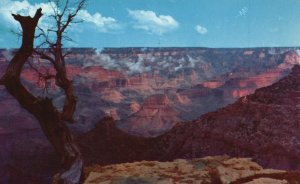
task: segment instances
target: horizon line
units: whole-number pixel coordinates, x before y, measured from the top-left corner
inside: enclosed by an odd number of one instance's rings
[[[161,46],[157,47],[153,46],[144,46],[146,47],[140,46],[135,46],[129,47],[131,46],[128,46],[124,47],[98,47],[100,48],[94,47],[66,47],[62,49],[117,49],[134,48],[190,48],[207,49],[256,49],[273,48],[300,48],[300,46],[265,46],[241,47],[211,47],[193,46]],[[14,49],[20,49],[18,48],[2,48],[0,47],[1,50]],[[42,49],[49,49],[47,48],[39,48]]]

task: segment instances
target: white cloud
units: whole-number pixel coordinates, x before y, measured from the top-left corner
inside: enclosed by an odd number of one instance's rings
[[[246,16],[248,12],[248,8],[247,7],[243,7],[240,11],[239,9],[238,16]]]
[[[53,23],[53,19],[52,21],[50,16],[53,12],[52,6],[49,2],[47,3],[40,3],[30,4],[27,0],[19,1],[5,0],[1,0],[0,3],[0,16],[6,21],[14,25],[18,25],[18,24],[13,18],[11,15],[12,13],[17,14],[28,15],[33,16],[36,10],[41,7],[44,15],[41,19],[39,23],[41,27],[48,27],[48,25]],[[103,16],[99,13],[91,14],[86,10],[82,10],[78,13],[77,18],[84,20],[85,22],[94,26],[101,32],[107,32],[110,30],[115,29],[119,29],[120,27],[115,19],[111,17],[105,17]],[[53,6],[55,6],[54,3]]]
[[[98,12],[92,15],[86,10],[81,10],[78,14],[78,18],[82,19],[84,22],[89,23],[90,23],[96,26],[99,31],[103,32],[107,32],[110,30],[115,30],[120,29],[121,26],[120,25],[117,21],[117,20],[111,17],[105,17],[103,16],[99,13]]]
[[[32,5],[26,0],[20,1],[2,0],[0,3],[0,14],[3,19],[9,23],[15,25],[15,26],[18,25],[17,21],[14,20],[11,14],[21,14],[25,15],[34,16],[35,13],[37,9],[41,7],[43,10],[43,12],[44,16],[42,17],[40,22],[43,22],[40,24],[46,24],[48,15],[50,15],[52,11],[52,8],[50,3],[41,3]]]
[[[208,32],[207,28],[204,27],[199,25],[197,25],[196,24],[195,29],[199,34],[206,34]]]
[[[135,62],[127,62],[125,63],[129,70],[130,71],[127,73],[131,74],[142,73],[146,72],[150,72],[152,70],[151,66],[147,66],[147,67],[145,66],[143,61],[141,59],[140,61],[133,63]]]
[[[134,28],[144,30],[150,33],[161,35],[172,30],[176,29],[179,25],[179,24],[172,16],[168,15],[156,15],[156,13],[152,11],[138,10],[128,10],[130,17],[134,19]]]
[[[112,70],[122,70],[122,71],[126,70],[128,74],[136,74],[140,73],[149,72],[152,70],[151,66],[145,66],[145,62],[143,58],[138,58],[140,59],[136,62],[131,60],[125,59],[120,59],[116,60],[111,58],[110,56],[106,54],[98,53],[98,54],[84,61],[84,68],[94,66],[101,66],[105,69]]]
[[[96,56],[92,56],[92,57],[88,59],[83,62],[84,66],[83,67],[97,66],[101,66],[106,69],[113,70],[117,70],[121,68],[122,67],[119,62],[115,60],[110,57],[109,55],[105,54],[98,53]]]

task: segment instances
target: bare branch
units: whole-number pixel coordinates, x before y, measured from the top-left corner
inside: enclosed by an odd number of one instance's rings
[[[51,48],[53,50],[54,49],[54,45],[52,41],[49,40],[49,32],[46,33],[45,30],[40,27],[36,27],[40,30],[38,31],[41,31],[40,35],[44,37],[44,43],[43,41],[40,45],[40,47],[39,46],[36,48],[40,48],[41,46],[47,44],[48,44],[49,48]]]
[[[50,28],[46,30],[49,32],[56,32],[58,31],[54,29],[50,29]]]
[[[37,22],[43,14],[42,13],[42,8],[39,8],[36,12],[33,18],[33,20],[34,18]]]
[[[41,33],[37,35],[34,37],[36,39],[41,37],[42,36],[44,35]]]
[[[35,49],[39,49],[43,47],[43,46],[47,44],[47,42],[43,41],[45,42],[43,42],[38,45],[37,45]]]
[[[18,36],[18,37],[22,37],[22,33],[23,34],[19,29],[19,31],[11,30],[11,34],[12,33]]]
[[[28,64],[31,68],[32,69],[37,73],[38,77],[37,85],[42,85],[43,89],[43,93],[47,93],[48,95],[48,90],[50,86],[49,85],[48,81],[55,78],[55,75],[51,74],[52,73],[48,70],[50,69],[43,68],[47,71],[44,73],[41,72],[41,68],[38,68],[33,65],[35,64],[32,64],[29,60]]]
[[[68,8],[69,4],[69,0],[66,0],[66,1],[65,5],[61,14],[63,16]]]
[[[72,24],[76,24],[83,23],[85,21],[81,19],[81,20],[72,21]]]
[[[70,51],[68,52],[67,52],[63,55],[63,59],[64,58],[69,55],[73,53]]]
[[[41,56],[41,59],[45,59],[51,62],[54,66],[55,68],[56,65],[55,60],[51,57],[42,51],[37,49],[34,49],[34,53],[35,53]]]
[[[13,18],[18,21],[20,21],[22,17],[18,14],[16,15],[17,14],[12,14]]]
[[[62,34],[65,30],[73,20],[73,18],[77,15],[79,11],[83,9],[86,3],[86,0],[81,0],[78,4],[75,10],[76,11],[74,11],[68,15],[68,17],[65,24],[62,26],[61,32]]]
[[[74,41],[72,38],[66,35],[64,35],[63,38],[64,39],[67,41],[72,42]]]
[[[59,9],[58,11],[58,9],[57,5],[59,4],[57,0],[56,1],[54,4],[53,0],[48,0],[49,3],[53,11],[54,15],[53,16],[56,21],[58,21],[57,17]],[[55,4],[56,7],[54,7]]]
[[[51,74],[49,70],[48,71],[47,69],[45,74],[39,71],[41,70],[39,69],[35,66],[34,65],[34,64],[29,61],[28,64],[30,67],[32,69],[38,74],[39,78],[44,78],[42,79],[48,80],[52,78],[55,78],[55,75]]]

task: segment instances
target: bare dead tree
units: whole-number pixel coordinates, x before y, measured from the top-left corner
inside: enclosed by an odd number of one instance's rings
[[[63,90],[66,98],[65,98],[62,115],[62,119],[70,123],[74,122],[73,117],[76,107],[77,102],[73,90],[73,85],[71,80],[67,76],[66,65],[65,58],[71,53],[63,49],[63,41],[72,41],[72,39],[65,33],[70,25],[81,22],[80,20],[75,20],[75,18],[78,14],[84,7],[87,1],[88,0],[78,0],[74,3],[68,0],[49,0],[49,2],[52,7],[53,13],[50,17],[54,20],[55,26],[45,29],[38,27],[40,32],[36,37],[42,37],[42,41],[34,51],[36,53],[40,55],[42,59],[48,60],[53,66],[56,72],[55,77],[55,84]],[[39,48],[44,47],[49,49],[46,51]],[[43,75],[48,77],[53,75]]]
[[[21,106],[36,117],[44,133],[57,152],[61,156],[62,164],[62,168],[58,175],[58,179],[60,183],[72,184],[79,183],[83,166],[83,162],[80,151],[74,142],[72,135],[65,121],[72,121],[72,117],[76,107],[76,98],[73,93],[73,89],[72,82],[67,77],[64,56],[62,52],[62,41],[64,32],[83,5],[85,1],[81,0],[77,8],[74,12],[68,15],[66,21],[62,20],[63,16],[62,15],[67,9],[60,13],[58,10],[55,14],[58,21],[57,24],[58,28],[56,32],[57,36],[56,43],[52,44],[49,50],[53,56],[49,56],[44,53],[40,53],[43,57],[48,59],[54,66],[56,73],[55,78],[56,84],[64,90],[66,97],[66,101],[64,105],[62,113],[52,104],[52,99],[48,98],[37,97],[27,90],[22,83],[20,77],[24,65],[34,51],[34,47],[35,31],[39,20],[42,15],[42,8],[38,9],[33,17],[12,14],[15,20],[21,24],[22,32],[22,44],[20,48],[12,59],[8,66],[4,75],[0,80],[0,84],[5,86],[8,92],[18,101]],[[67,1],[66,8],[68,5],[68,0]]]

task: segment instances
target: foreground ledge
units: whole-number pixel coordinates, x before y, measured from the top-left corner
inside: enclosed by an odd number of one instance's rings
[[[178,159],[171,162],[145,161],[131,163],[127,163],[104,166],[95,165],[85,168],[85,179],[84,184],[128,184],[132,183],[151,184],[172,184],[176,183],[180,184],[184,183],[189,184],[196,184],[200,183],[207,184],[211,183],[216,184],[235,184],[239,183],[256,184],[284,184],[293,183],[300,180],[300,173],[296,172],[289,172],[281,170],[267,169],[262,168],[261,166],[254,162],[249,158],[232,158],[225,156],[217,156],[215,157],[207,157],[190,160]]]

